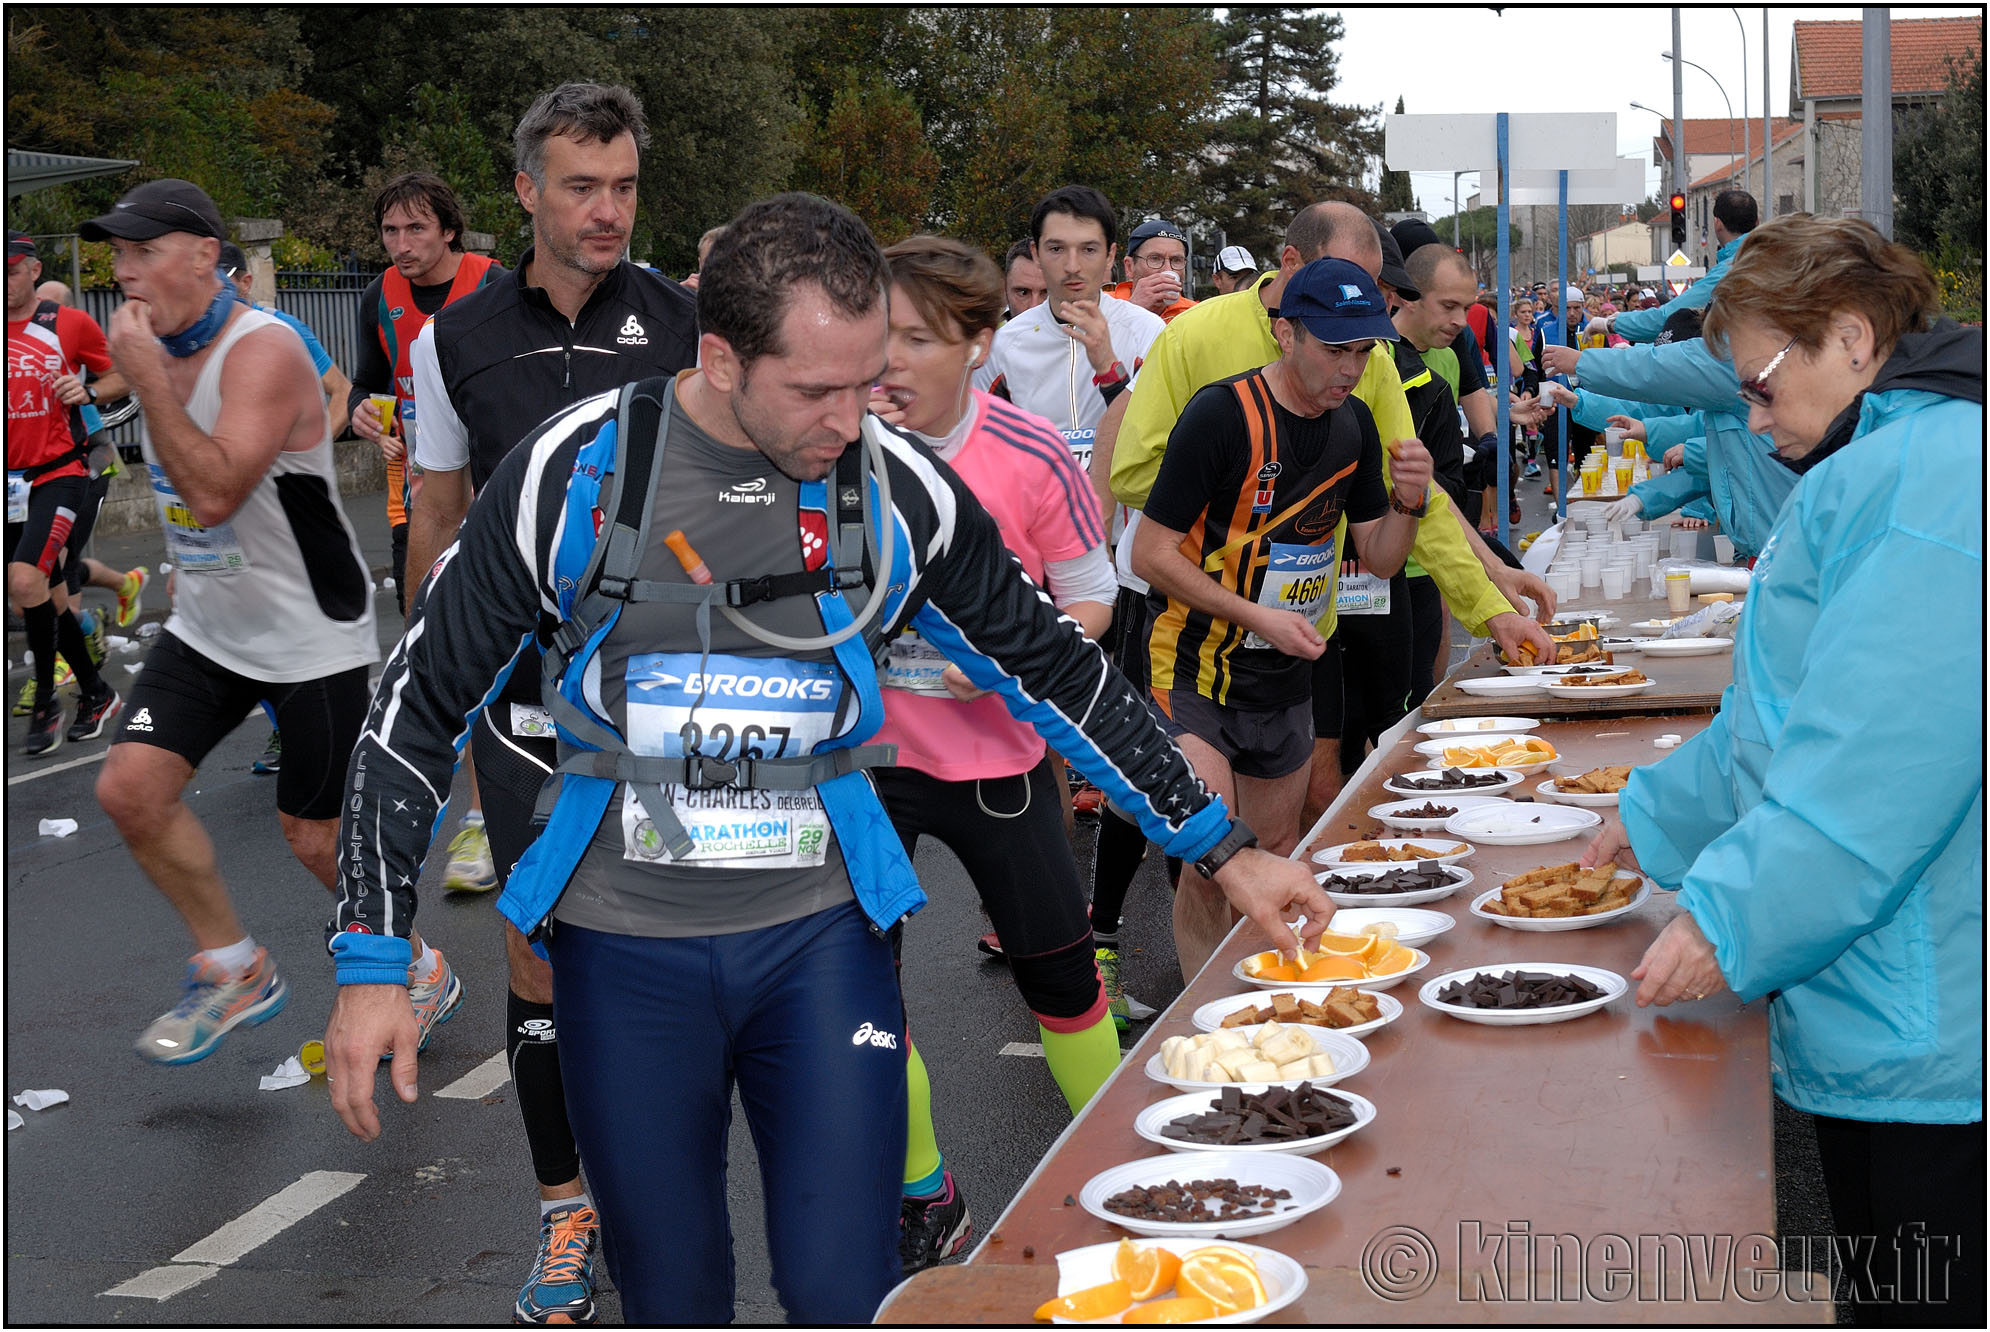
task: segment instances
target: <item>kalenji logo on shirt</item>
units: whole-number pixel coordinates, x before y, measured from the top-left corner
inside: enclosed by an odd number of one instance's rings
[[[718,492],[718,500],[723,503],[764,505],[771,506],[775,501],[776,495],[768,486],[766,478],[757,478],[734,484],[731,489]]]
[[[898,1049],[897,1035],[891,1031],[874,1029],[871,1023],[867,1022],[859,1027],[853,1035],[852,1042],[853,1046],[870,1045],[877,1048]]]
[[[648,341],[644,327],[639,323],[632,313],[627,318],[620,329],[616,340],[619,344],[630,345],[646,345]]]

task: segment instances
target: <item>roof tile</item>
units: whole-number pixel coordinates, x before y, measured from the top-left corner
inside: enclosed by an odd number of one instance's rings
[[[1947,63],[1950,57],[1982,53],[1982,21],[1978,17],[1894,20],[1891,24],[1892,91],[1897,94],[1941,91],[1947,85]],[[1861,21],[1842,21],[1798,21],[1794,23],[1794,56],[1799,84],[1798,101],[1859,97],[1862,83],[1862,48]]]

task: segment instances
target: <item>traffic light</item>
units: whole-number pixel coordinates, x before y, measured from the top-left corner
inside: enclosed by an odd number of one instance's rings
[[[1670,220],[1672,241],[1676,247],[1684,247],[1687,240],[1686,210],[1687,200],[1685,193],[1675,191],[1669,198],[1671,216]]]

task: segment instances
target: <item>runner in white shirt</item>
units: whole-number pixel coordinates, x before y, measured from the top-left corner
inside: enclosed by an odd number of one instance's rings
[[[1056,424],[1073,450],[1082,468],[1089,469],[1097,428],[1111,403],[1127,390],[1164,323],[1155,313],[1104,292],[1116,254],[1117,218],[1111,204],[1097,189],[1069,184],[1044,197],[1031,214],[1033,251],[1048,286],[1050,299],[1003,324],[974,383]],[[1136,688],[1145,688],[1146,584],[1132,574],[1129,551],[1138,512],[1105,504],[1101,514],[1110,521],[1120,592],[1111,631],[1100,641]],[[1145,840],[1132,823],[1110,816],[1101,823],[1102,860],[1113,866],[1106,873],[1115,884],[1132,873],[1144,852]],[[1115,1021],[1123,1029],[1132,1014],[1118,976],[1118,908],[1113,906],[1110,933],[1100,934],[1098,912],[1093,913],[1098,956]],[[982,940],[983,951],[1000,952],[1000,943],[991,934]],[[1122,885],[1111,896],[1115,903],[1125,893]],[[1149,1016],[1152,1010],[1140,1005],[1136,1015]]]

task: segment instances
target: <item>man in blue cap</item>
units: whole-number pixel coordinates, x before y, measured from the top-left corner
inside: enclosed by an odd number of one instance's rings
[[[1336,593],[1335,529],[1343,513],[1363,567],[1388,578],[1401,569],[1411,549],[1432,479],[1430,454],[1413,438],[1389,446],[1394,495],[1384,486],[1384,448],[1368,408],[1352,394],[1375,343],[1398,338],[1376,281],[1354,262],[1325,257],[1303,267],[1286,286],[1271,325],[1281,355],[1265,367],[1211,383],[1194,394],[1172,432],[1132,547],[1133,568],[1168,604],[1154,624],[1150,641],[1152,705],[1201,778],[1253,826],[1265,850],[1283,856],[1296,844],[1313,746],[1312,670],[1327,644],[1313,624]],[[1214,887],[1188,871],[1178,891],[1206,899],[1209,911],[1226,910]]]

